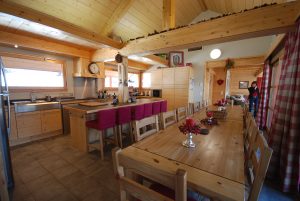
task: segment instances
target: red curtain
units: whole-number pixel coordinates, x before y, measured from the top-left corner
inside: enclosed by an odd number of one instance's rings
[[[262,81],[263,78],[261,77],[257,77],[257,86],[259,90],[260,91],[261,91]]]
[[[299,180],[300,162],[299,158],[300,156],[300,81],[300,24],[298,20],[296,32],[287,33],[287,38],[285,44],[285,51],[284,55],[276,100],[273,117],[271,125],[269,144],[273,151],[273,153],[269,169],[268,175],[280,180],[283,192],[291,192],[296,191]]]
[[[264,65],[263,75],[261,85],[260,95],[258,111],[256,116],[256,120],[258,127],[263,129],[266,127],[267,113],[268,101],[270,100],[268,99],[269,93],[269,88],[270,72],[270,68],[269,61],[266,61]]]

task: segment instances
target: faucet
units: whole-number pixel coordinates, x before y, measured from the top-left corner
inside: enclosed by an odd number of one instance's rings
[[[31,90],[30,95],[31,102],[35,102],[36,100],[36,95],[35,97],[33,90],[32,92]]]

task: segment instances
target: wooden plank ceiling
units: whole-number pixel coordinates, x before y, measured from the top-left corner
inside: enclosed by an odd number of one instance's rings
[[[155,31],[162,31],[163,27],[163,0],[62,0],[0,0],[4,2],[11,2],[46,14],[94,33],[101,35],[116,36],[124,42],[129,39],[147,35]],[[249,9],[267,3],[282,3],[287,0],[228,0],[224,1],[216,0],[175,0],[176,12],[175,11],[176,21],[176,26],[187,25],[202,12],[208,9],[222,14],[226,13],[237,12],[245,9]],[[100,47],[89,42],[80,41],[69,35],[65,36],[57,31],[44,28],[40,29],[36,24],[32,24],[28,21],[17,20],[16,18],[10,18],[4,19],[2,15],[0,20],[9,21],[9,25],[4,23],[4,26],[9,26],[12,28],[19,29],[51,37],[55,37],[59,39],[95,48]]]

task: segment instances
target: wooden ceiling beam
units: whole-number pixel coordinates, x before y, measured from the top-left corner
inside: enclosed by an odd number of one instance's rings
[[[68,22],[64,21],[60,19],[46,14],[24,6],[11,2],[3,1],[5,0],[0,0],[0,12],[6,13],[12,15],[25,19],[41,24],[60,30],[73,36],[91,42],[101,45],[104,47],[107,46],[114,48],[119,49],[123,47],[122,43],[109,38],[90,31],[84,29]]]
[[[286,34],[280,34],[278,35],[277,35],[275,39],[272,43],[270,47],[265,56],[265,60],[266,60],[273,54],[276,49],[279,49],[277,48],[281,46],[282,48],[283,46],[283,42]]]
[[[42,51],[50,52],[52,53],[64,55],[78,57],[82,57],[90,59],[91,55],[91,52],[87,50],[78,48],[79,47],[70,46],[57,42],[53,42],[52,40],[48,40],[39,38],[33,38],[32,36],[28,36],[17,33],[12,33],[4,31],[0,29],[0,44],[7,45],[13,47],[17,43],[19,47],[27,49],[32,49]]]
[[[114,27],[123,17],[127,12],[131,6],[133,4],[134,0],[121,0],[119,4],[113,13],[113,14],[106,23],[105,26],[102,31],[101,30],[102,35],[106,36],[106,35],[110,34]]]
[[[175,21],[176,15],[176,0],[163,0],[163,29],[166,29],[175,28],[176,24],[176,19]]]
[[[234,62],[234,67],[248,67],[252,66],[255,67],[263,65],[264,61],[264,56],[256,56],[258,57],[254,57],[238,58],[234,58],[230,59]],[[206,65],[208,69],[209,68],[221,68],[221,67],[225,68],[226,64],[226,60],[220,60],[216,61],[207,61]]]
[[[152,66],[149,64],[147,64],[140,62],[134,60],[128,59],[128,65],[130,68],[143,71],[147,70]],[[109,62],[104,62],[111,65],[117,65],[117,62],[115,61],[107,61]]]
[[[181,28],[143,38],[128,42],[127,45],[120,50],[122,54],[127,56],[131,55],[146,54],[144,53],[151,54],[159,52],[195,47],[203,45],[215,44],[225,42],[275,34],[286,32],[295,28],[295,22],[299,16],[300,5],[300,1],[291,2],[263,7],[215,19]]]
[[[142,56],[149,59],[160,64],[167,66],[169,66],[169,61],[158,56],[154,55],[144,55],[146,56]]]

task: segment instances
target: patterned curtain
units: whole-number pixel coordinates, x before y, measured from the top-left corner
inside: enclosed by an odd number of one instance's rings
[[[300,162],[299,158],[300,156],[300,90],[300,22],[298,20],[296,32],[288,33],[286,42],[285,43],[285,50],[280,78],[272,122],[271,126],[269,143],[271,148],[273,149],[273,154],[270,165],[268,175],[280,181],[282,185],[282,190],[285,192],[291,192],[296,191],[299,180]]]
[[[267,115],[267,110],[269,98],[268,99],[269,93],[269,88],[270,72],[270,68],[269,61],[266,61],[264,65],[263,75],[262,79],[260,95],[258,111],[256,117],[256,121],[259,128],[264,129],[266,125]]]

